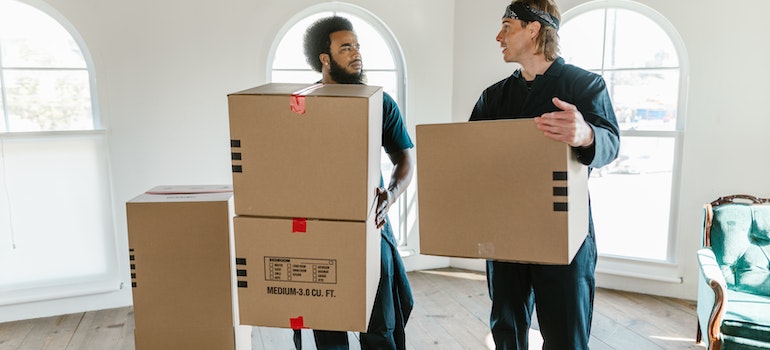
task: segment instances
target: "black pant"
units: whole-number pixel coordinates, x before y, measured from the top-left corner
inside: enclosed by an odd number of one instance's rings
[[[406,276],[395,243],[390,243],[385,239],[381,239],[381,275],[367,332],[360,334],[361,349],[384,350],[405,350],[405,326],[408,314],[411,310],[411,291],[406,280]],[[337,331],[327,331],[313,330],[316,345],[319,350],[347,350],[349,346],[347,332]],[[294,340],[297,350],[301,350],[301,335],[300,331],[294,331]],[[399,281],[407,284],[399,286]],[[403,310],[406,306],[409,310]]]
[[[543,349],[574,350],[588,349],[595,288],[594,274],[597,258],[596,246],[592,233],[585,240],[570,265],[547,265],[527,264],[493,261],[487,261],[487,277],[492,306],[490,321],[491,330],[497,349],[504,350],[528,350],[528,336],[533,308],[536,307],[540,329],[544,342]]]

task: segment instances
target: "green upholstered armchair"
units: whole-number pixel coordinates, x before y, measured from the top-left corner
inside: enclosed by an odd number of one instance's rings
[[[746,195],[734,195],[720,198],[704,207],[703,248],[698,251],[697,256],[700,268],[700,273],[697,306],[698,323],[697,342],[705,335],[710,350],[757,349],[770,349],[770,200]]]

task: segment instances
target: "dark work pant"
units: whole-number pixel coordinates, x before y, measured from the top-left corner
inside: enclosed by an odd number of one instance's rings
[[[487,281],[492,304],[490,323],[491,331],[498,350],[528,350],[528,336],[533,308],[536,307],[540,331],[544,340],[543,350],[577,350],[588,349],[595,288],[594,274],[597,258],[596,246],[593,234],[589,234],[570,265],[547,265],[527,264],[493,261],[487,261]]]
[[[349,349],[347,334],[346,332],[336,331],[328,331],[314,330],[313,333],[317,349],[322,350],[345,350]],[[302,350],[301,330],[294,330],[294,338],[293,338],[296,350]]]
[[[381,275],[378,288],[373,307],[367,333],[360,333],[361,349],[383,350],[388,349],[398,350],[405,349],[405,318],[400,307],[396,306],[400,298],[399,289],[395,284],[395,275],[394,259],[401,259],[397,252],[385,239],[381,239]],[[349,348],[347,332],[337,331],[327,331],[313,330],[316,345],[319,350],[345,350]],[[294,338],[297,349],[301,349],[301,340],[296,330]]]

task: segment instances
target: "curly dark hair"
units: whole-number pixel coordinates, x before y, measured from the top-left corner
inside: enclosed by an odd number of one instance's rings
[[[330,54],[330,46],[331,44],[330,35],[335,32],[340,31],[354,31],[352,24],[347,18],[336,16],[321,18],[308,27],[305,33],[303,46],[307,62],[316,72],[321,72],[322,66],[318,56],[323,53]]]

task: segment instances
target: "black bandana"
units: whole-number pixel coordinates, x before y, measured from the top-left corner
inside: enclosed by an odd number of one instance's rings
[[[517,2],[507,6],[506,11],[503,17],[504,18],[518,19],[527,22],[537,21],[544,25],[550,26],[554,28],[558,31],[559,27],[559,20],[547,12],[531,8],[519,2]]]

